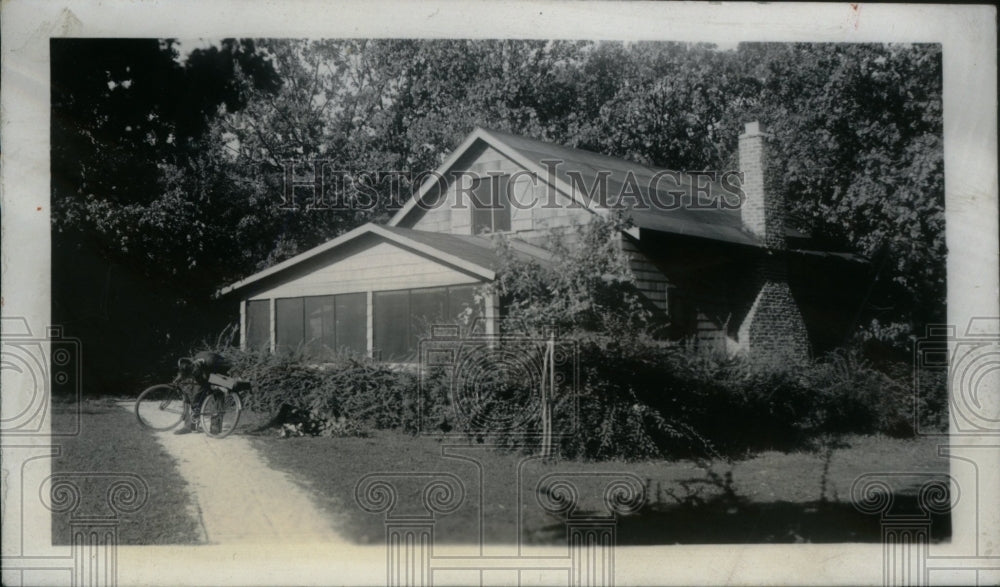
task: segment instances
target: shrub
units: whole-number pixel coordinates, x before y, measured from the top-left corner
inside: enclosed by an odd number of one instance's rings
[[[279,434],[286,436],[309,435],[357,436],[366,435],[370,429],[403,428],[412,427],[415,416],[406,407],[414,402],[406,400],[416,392],[415,374],[394,369],[387,365],[350,354],[338,354],[322,364],[310,360],[300,351],[274,354],[261,351],[246,351],[234,348],[215,348],[232,361],[232,375],[250,381],[251,389],[243,395],[246,409],[271,414],[273,425],[280,426]]]
[[[881,433],[894,436],[913,435],[913,394],[903,377],[894,377],[872,367],[854,351],[839,351],[817,361],[794,364],[756,364],[743,357],[715,354],[644,338],[622,341],[606,337],[589,336],[577,340],[580,357],[579,420],[570,429],[569,402],[556,405],[554,422],[565,456],[596,459],[635,459],[741,455],[758,450],[788,450],[810,446],[815,439],[845,433]],[[518,446],[516,439],[507,436],[521,431],[496,429],[490,440],[501,445]]]
[[[580,377],[580,415],[577,431],[564,437],[563,449],[570,455],[599,459],[629,459],[657,457],[673,454],[715,452],[712,444],[690,424],[689,403],[682,396],[694,390],[689,386],[671,385],[662,376],[674,373],[667,367],[679,349],[644,338],[626,343],[602,337],[588,336],[578,340],[581,370]]]
[[[913,390],[911,370],[904,364],[890,363],[877,370],[858,350],[838,350],[818,360],[796,364],[756,364],[743,357],[723,355],[660,341],[642,333],[626,337],[577,331],[572,334],[579,365],[578,389],[559,388],[553,408],[553,423],[562,456],[585,459],[638,459],[742,455],[762,449],[787,450],[809,446],[815,439],[845,433],[881,433],[894,436],[913,436],[915,402],[924,426],[947,429],[947,391],[943,372],[921,373],[919,389]],[[448,369],[430,369],[422,375],[357,356],[340,355],[321,366],[310,366],[300,353],[272,354],[223,349],[233,362],[233,374],[250,381],[253,387],[245,399],[248,408],[274,414],[282,435],[362,436],[378,429],[395,429],[410,432],[466,432],[472,440],[520,450],[536,450],[536,442],[525,443],[525,435],[538,435],[542,424],[534,403],[536,382],[514,376],[500,365],[481,364],[482,376],[457,405],[452,405],[454,388]],[[556,374],[565,382],[573,379],[567,371]]]
[[[221,352],[233,362],[232,375],[251,382],[251,390],[243,396],[247,409],[275,414],[285,405],[291,408],[308,410],[309,406],[308,398],[323,385],[323,376],[321,372],[308,366],[300,353],[278,354],[256,351],[242,351],[235,349],[228,349]]]

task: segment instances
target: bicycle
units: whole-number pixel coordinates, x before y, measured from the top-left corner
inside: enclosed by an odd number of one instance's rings
[[[155,385],[144,390],[136,399],[135,412],[140,425],[158,431],[168,431],[191,418],[192,428],[199,427],[208,436],[214,438],[224,438],[233,432],[239,421],[243,408],[239,392],[249,386],[247,382],[214,373],[208,375],[206,382],[200,382],[192,375],[192,367],[197,368],[197,362],[187,358],[178,360],[178,374],[171,383]],[[191,401],[206,383],[209,388],[201,402],[196,418],[192,413]]]

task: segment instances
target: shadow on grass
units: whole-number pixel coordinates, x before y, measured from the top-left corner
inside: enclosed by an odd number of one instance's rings
[[[903,519],[918,526],[926,523],[931,541],[939,542],[951,539],[951,513],[927,513],[915,491],[902,488],[892,494],[891,505],[884,516],[862,512],[851,503],[823,499],[805,502],[776,501],[772,502],[754,502],[735,491],[731,471],[721,475],[709,469],[706,477],[682,479],[676,483],[683,490],[681,495],[672,489],[649,496],[651,483],[647,480],[647,497],[654,500],[634,514],[618,518],[616,545],[763,543],[783,544],[809,543],[883,542],[882,529],[886,522]],[[547,526],[542,533],[554,537],[564,533],[563,524]],[[943,502],[949,502],[949,496],[940,496]]]
[[[879,516],[859,512],[850,504],[835,502],[815,502],[801,503],[779,502],[736,505],[722,501],[696,506],[652,506],[634,515],[619,519],[617,526],[617,545],[758,543],[809,543],[882,542],[882,525]],[[929,517],[931,540],[937,542],[951,538],[950,515],[944,514]],[[923,515],[915,496],[897,495],[893,511],[900,515]]]

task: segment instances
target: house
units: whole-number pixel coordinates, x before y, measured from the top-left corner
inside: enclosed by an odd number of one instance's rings
[[[849,330],[863,290],[866,263],[852,254],[815,249],[807,235],[786,228],[783,194],[768,163],[768,137],[754,121],[739,138],[739,171],[719,174],[691,173],[656,169],[612,157],[482,128],[473,131],[386,225],[367,224],[222,289],[220,294],[239,296],[243,346],[283,350],[304,345],[311,354],[342,348],[389,361],[410,361],[429,323],[450,323],[482,312],[487,334],[493,333],[502,310],[494,298],[478,309],[472,300],[477,286],[495,278],[496,254],[484,232],[509,232],[515,253],[546,262],[549,258],[543,244],[553,231],[570,232],[596,215],[623,208],[634,224],[620,235],[642,294],[670,320],[670,335],[729,352],[774,357],[803,357],[841,342]]]

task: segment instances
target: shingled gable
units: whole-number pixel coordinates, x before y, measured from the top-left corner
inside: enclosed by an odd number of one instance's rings
[[[435,177],[443,177],[447,179],[454,170],[457,164],[478,142],[494,149],[520,166],[526,171],[536,174],[540,179],[548,179],[560,193],[573,197],[577,204],[591,211],[603,214],[608,212],[590,206],[563,177],[550,178],[548,171],[542,162],[531,158],[514,147],[514,142],[510,140],[513,135],[477,127],[446,159],[422,185],[418,190],[388,222],[387,226],[401,226],[414,209],[439,187],[439,182]]]

